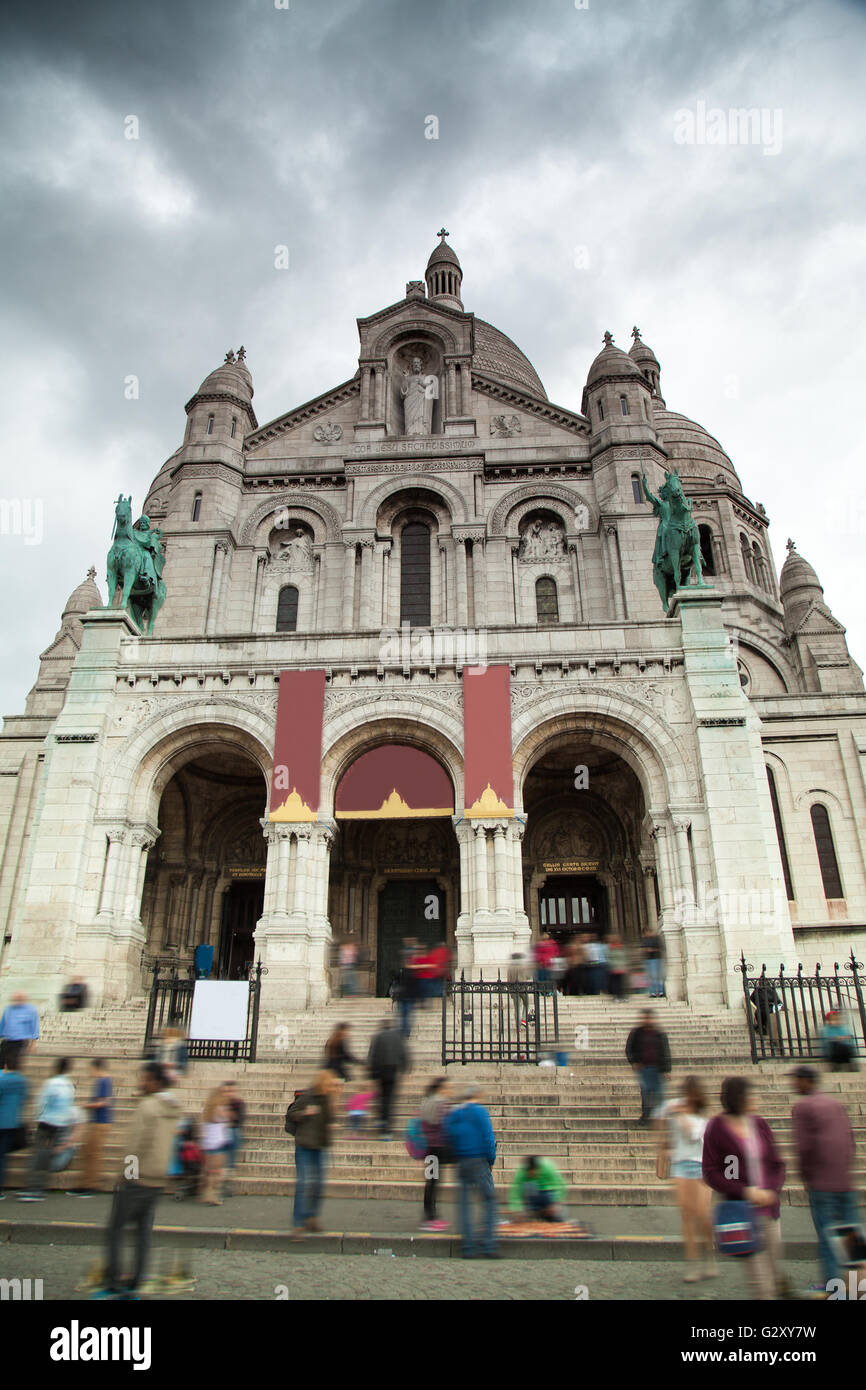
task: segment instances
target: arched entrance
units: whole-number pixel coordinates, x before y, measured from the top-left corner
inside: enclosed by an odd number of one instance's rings
[[[617,754],[594,743],[586,733],[559,734],[532,764],[523,787],[527,824],[523,855],[525,900],[534,936],[544,929],[560,940],[588,932],[636,941],[647,924],[648,909],[643,877],[648,856],[643,842],[646,810],[642,788],[632,768]]]
[[[265,879],[266,849],[260,821],[266,806],[266,781],[251,756],[233,745],[197,745],[163,788],[158,814],[159,838],[149,855],[142,904],[142,920],[147,933],[147,953],[177,958],[179,963],[190,964],[195,946],[203,942],[214,947],[213,974],[229,979],[243,977],[253,959],[253,932],[262,912]]]
[[[384,995],[402,963],[404,942],[410,938],[425,946],[443,941],[453,944],[458,902],[459,868],[457,843],[451,820],[454,812],[454,792],[450,777],[438,760],[422,749],[408,744],[381,744],[357,757],[342,774],[335,797],[335,817],[340,830],[331,857],[329,916],[336,947],[349,941],[359,949],[361,988],[369,994]]]

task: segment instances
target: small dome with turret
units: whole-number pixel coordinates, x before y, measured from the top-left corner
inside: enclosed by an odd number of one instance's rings
[[[96,571],[95,567],[91,567],[88,571],[85,579],[72,592],[63,610],[62,621],[80,616],[94,608],[103,607],[103,600],[95,581]]]
[[[594,386],[605,380],[616,380],[629,377],[642,379],[643,375],[639,368],[627,353],[615,346],[612,335],[607,331],[604,335],[604,346],[591,364],[586,381],[587,388]]]
[[[245,350],[242,345],[236,354],[232,349],[227,352],[224,363],[213,371],[205,378],[196,394],[200,396],[210,396],[223,395],[249,403],[254,395],[252,377],[245,361]]]
[[[432,251],[427,264],[425,275],[428,297],[430,301],[446,307],[463,311],[463,306],[461,298],[462,270],[458,257],[451,247],[446,243],[445,237],[450,233],[443,227],[438,234],[440,242]]]
[[[823,588],[813,566],[798,553],[794,540],[789,539],[787,543],[787,556],[781,570],[779,582],[780,595],[789,628],[795,626],[799,620],[811,607],[816,606],[826,610]]]

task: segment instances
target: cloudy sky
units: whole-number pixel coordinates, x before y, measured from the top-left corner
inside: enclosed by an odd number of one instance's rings
[[[531,358],[553,401],[579,410],[583,381],[606,328],[626,348],[635,322],[660,358],[667,405],[702,422],[731,454],[749,498],[767,506],[777,567],[790,534],[818,571],[859,663],[866,664],[862,547],[866,524],[861,437],[866,351],[859,292],[864,282],[863,60],[866,6],[853,0],[588,0],[375,0],[150,0],[146,3],[6,3],[0,22],[0,233],[3,247],[3,498],[42,508],[42,543],[15,531],[13,509],[0,536],[0,573],[6,598],[0,712],[19,712],[68,595],[94,562],[103,591],[114,499],[122,488],[140,504],[151,478],[182,440],[185,402],[230,346],[246,345],[260,423],[352,376],[358,362],[355,320],[401,298],[408,279],[419,278],[443,222],[464,268],[464,304],[511,335]],[[751,145],[710,143],[714,109],[759,108],[764,130]],[[275,269],[274,246],[289,246],[289,270]],[[125,399],[124,380],[139,378],[139,399]]]

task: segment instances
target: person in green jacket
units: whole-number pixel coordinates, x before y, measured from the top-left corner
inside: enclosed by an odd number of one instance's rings
[[[513,1217],[530,1216],[543,1220],[560,1221],[565,1219],[561,1209],[566,1197],[566,1184],[556,1165],[549,1159],[529,1155],[515,1174],[509,1193],[509,1210]]]

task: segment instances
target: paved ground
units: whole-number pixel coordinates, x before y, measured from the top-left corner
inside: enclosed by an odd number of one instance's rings
[[[183,1255],[181,1268],[195,1279],[194,1289],[173,1295],[173,1301],[276,1300],[370,1301],[391,1300],[646,1300],[708,1301],[749,1299],[744,1269],[729,1260],[717,1279],[690,1286],[682,1282],[682,1265],[672,1262],[604,1262],[569,1259],[474,1261],[397,1258],[386,1254],[362,1256],[192,1250]],[[93,1270],[95,1252],[87,1247],[0,1245],[0,1278],[42,1278],[44,1300],[84,1299],[87,1276]],[[804,1287],[816,1275],[814,1265],[791,1262],[785,1268],[795,1288]],[[155,1254],[154,1271],[168,1275],[176,1265],[173,1255],[163,1249]]]

